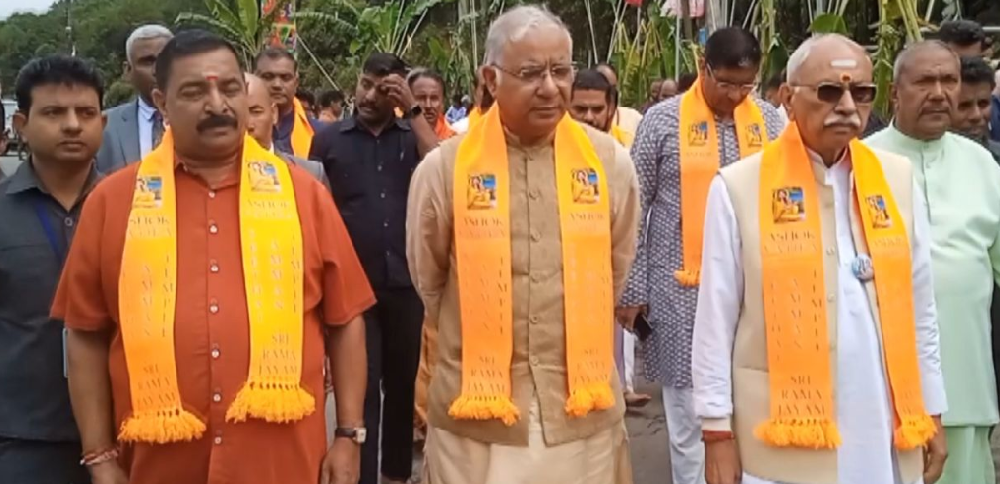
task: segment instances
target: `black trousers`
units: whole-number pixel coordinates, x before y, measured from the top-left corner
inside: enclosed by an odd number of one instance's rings
[[[7,484],[87,484],[91,483],[88,471],[79,464],[81,457],[81,448],[79,442],[52,442],[23,440],[0,437],[0,483]]]
[[[419,361],[423,315],[422,303],[414,288],[395,288],[391,289],[376,289],[377,304],[365,314],[368,361],[368,383],[364,411],[367,439],[362,449],[360,484],[379,484],[379,458],[381,441],[381,473],[391,479],[406,480],[411,476],[413,452],[414,386]]]

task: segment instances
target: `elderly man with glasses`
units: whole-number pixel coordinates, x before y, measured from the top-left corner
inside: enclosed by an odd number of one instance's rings
[[[961,84],[960,59],[948,46],[937,40],[912,45],[898,56],[894,67],[893,102],[896,110],[893,125],[871,137],[869,144],[911,158],[919,190],[927,197],[934,269],[934,291],[942,340],[941,356],[948,398],[948,410],[943,416],[950,454],[941,482],[945,484],[985,484],[995,482],[994,466],[990,451],[990,429],[999,422],[990,337],[990,307],[994,282],[1000,279],[1000,168],[983,145],[947,130],[954,124],[952,113],[960,98]]]
[[[691,389],[691,344],[699,282],[704,212],[710,181],[720,168],[759,151],[767,141],[779,135],[785,124],[777,110],[767,102],[752,96],[762,56],[758,40],[750,33],[740,28],[725,28],[715,32],[707,41],[704,58],[700,60],[698,79],[690,90],[650,108],[639,128],[632,151],[640,181],[643,216],[640,228],[638,254],[618,316],[628,328],[640,312],[645,312],[653,332],[644,346],[646,376],[662,385],[675,484],[695,484],[703,482],[704,454],[699,423],[695,417]]]
[[[498,17],[488,31],[483,81],[495,102],[465,134],[446,140],[417,167],[413,177],[407,220],[407,252],[414,283],[426,306],[427,325],[438,329],[438,354],[430,385],[425,480],[433,484],[528,484],[533,483],[632,484],[623,416],[625,408],[613,358],[614,304],[623,289],[634,254],[639,210],[639,189],[633,164],[625,149],[608,134],[576,122],[567,114],[574,76],[571,36],[560,18],[537,6],[520,6]]]
[[[787,82],[782,88],[792,123],[759,153],[725,168],[712,180],[707,202],[704,255],[693,345],[694,400],[706,444],[707,484],[917,484],[933,484],[940,477],[946,453],[940,415],[946,408],[931,270],[931,235],[923,193],[914,183],[914,167],[905,157],[869,148],[858,140],[875,100],[872,63],[858,44],[837,34],[810,38],[789,58]]]

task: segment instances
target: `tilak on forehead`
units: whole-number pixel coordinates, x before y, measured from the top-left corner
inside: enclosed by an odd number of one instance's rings
[[[853,59],[835,59],[830,62],[830,66],[834,68],[843,69],[851,69],[856,68],[858,64],[857,60]],[[853,78],[851,74],[847,72],[842,72],[840,76],[841,82],[846,83],[852,82]]]

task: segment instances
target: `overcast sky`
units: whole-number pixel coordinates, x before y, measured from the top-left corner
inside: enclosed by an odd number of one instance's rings
[[[40,13],[46,11],[56,0],[0,0],[0,19],[4,19],[12,13],[17,12],[28,11]]]

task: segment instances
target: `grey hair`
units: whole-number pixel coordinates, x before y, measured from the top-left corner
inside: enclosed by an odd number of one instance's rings
[[[906,65],[910,62],[910,58],[916,53],[923,50],[937,48],[949,53],[955,58],[956,63],[961,63],[960,58],[948,45],[941,41],[936,39],[922,41],[908,45],[897,55],[893,65],[893,80],[897,83]]]
[[[505,12],[495,19],[489,29],[485,45],[484,65],[494,65],[500,62],[505,45],[509,42],[521,40],[529,31],[541,26],[555,26],[563,30],[570,39],[572,47],[572,39],[568,28],[560,18],[545,8],[533,5],[521,5]]]
[[[796,78],[799,72],[809,56],[817,46],[826,41],[838,40],[850,46],[855,49],[860,53],[865,54],[864,50],[861,46],[851,39],[840,34],[833,33],[815,34],[805,40],[792,54],[789,58],[786,69],[786,82]]]
[[[131,64],[132,60],[132,48],[135,42],[139,40],[145,40],[161,38],[171,39],[174,35],[171,31],[162,25],[154,24],[148,24],[136,28],[129,36],[126,41],[125,46],[126,58]]]

